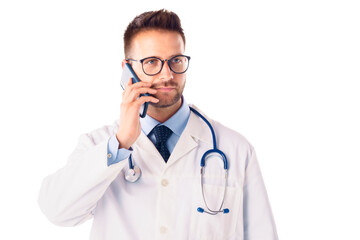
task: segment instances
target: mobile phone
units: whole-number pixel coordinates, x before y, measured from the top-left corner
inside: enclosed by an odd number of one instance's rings
[[[131,77],[132,80],[132,83],[136,83],[141,81],[140,80],[137,76],[129,63],[124,63],[123,71],[121,80],[120,84],[123,89],[124,90],[127,85],[127,84]],[[146,114],[148,107],[149,102],[145,102],[145,103],[141,105],[139,112],[140,117],[143,118],[147,115]],[[140,97],[145,96],[151,96],[147,93],[143,94],[140,94]]]

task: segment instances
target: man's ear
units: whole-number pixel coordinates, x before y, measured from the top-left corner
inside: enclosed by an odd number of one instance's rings
[[[122,68],[124,68],[125,63],[129,63],[128,62],[125,58],[122,62]]]

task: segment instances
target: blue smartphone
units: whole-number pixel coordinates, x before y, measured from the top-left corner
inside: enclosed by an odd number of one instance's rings
[[[127,84],[131,77],[132,80],[132,83],[140,82],[140,80],[137,76],[129,63],[124,63],[123,71],[121,80],[120,84],[123,89],[124,90],[127,85]],[[140,109],[139,112],[140,117],[143,118],[147,115],[146,114],[148,107],[149,102],[144,102],[146,103],[142,104]],[[141,94],[140,97],[143,96],[151,96],[147,93],[143,94]]]

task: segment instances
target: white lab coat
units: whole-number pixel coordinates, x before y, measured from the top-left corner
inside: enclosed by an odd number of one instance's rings
[[[61,226],[75,226],[93,217],[93,222],[90,239],[94,240],[143,239],[192,239],[273,240],[278,239],[274,222],[265,188],[254,149],[243,136],[215,121],[210,120],[216,132],[218,147],[227,155],[229,168],[224,208],[228,208],[230,212],[226,214],[211,215],[197,212],[198,207],[205,207],[200,186],[200,160],[204,152],[212,148],[212,136],[207,124],[192,112],[189,121],[166,164],[153,144],[143,132],[133,145],[133,162],[142,169],[142,177],[135,183],[126,182],[123,175],[128,167],[128,159],[107,167],[107,144],[109,137],[116,133],[118,126],[118,121],[111,126],[105,126],[90,133],[82,135],[76,148],[69,158],[67,165],[55,173],[44,179],[39,196],[39,205],[46,216],[54,223]],[[223,187],[223,165],[220,159],[209,159],[206,164],[204,189],[209,208],[216,209],[222,201]]]

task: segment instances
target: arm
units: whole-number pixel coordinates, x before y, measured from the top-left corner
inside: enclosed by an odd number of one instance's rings
[[[244,199],[244,240],[277,240],[278,238],[275,224],[271,210],[270,205],[264,183],[254,149],[247,164],[245,172]]]
[[[121,161],[118,163],[107,166],[108,143],[107,139],[102,136],[96,136],[97,142],[94,140],[94,136],[87,134],[83,134],[80,138],[76,148],[69,158],[66,166],[55,173],[45,178],[42,184],[38,200],[40,207],[49,220],[58,225],[65,226],[72,226],[77,225],[91,218],[96,207],[97,202],[102,196],[111,183],[118,175],[122,168],[126,165],[127,161]]]
[[[139,97],[141,93],[146,93],[155,94],[157,90],[149,88],[151,83],[140,82],[133,84],[130,80],[123,94],[123,99],[121,105],[120,123],[116,134],[109,139],[111,133],[105,129],[100,129],[90,134],[86,134],[81,136],[77,147],[70,157],[66,166],[54,174],[44,179],[40,192],[38,200],[40,207],[49,220],[58,225],[65,226],[73,226],[81,223],[92,217],[97,203],[128,161],[121,161],[128,158],[131,151],[127,150],[136,140],[139,137],[141,129],[139,118],[139,110],[142,104],[149,102],[157,103],[159,100],[151,96],[145,96]]]

